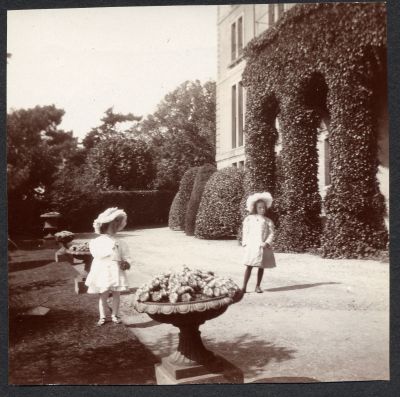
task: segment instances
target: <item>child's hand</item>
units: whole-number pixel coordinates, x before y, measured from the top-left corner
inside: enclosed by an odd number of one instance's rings
[[[130,265],[129,262],[125,261],[120,261],[119,264],[121,270],[128,270],[130,269]]]

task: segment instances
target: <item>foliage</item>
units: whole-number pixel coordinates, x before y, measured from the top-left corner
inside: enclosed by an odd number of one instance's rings
[[[179,230],[181,230],[180,211],[181,206],[180,197],[180,192],[178,191],[175,196],[171,205],[169,213],[168,225],[170,229],[178,231]]]
[[[185,233],[190,236],[194,235],[195,226],[196,218],[203,192],[207,182],[211,176],[216,170],[215,165],[207,164],[200,167],[199,168],[194,181],[193,187],[187,207],[185,218]]]
[[[279,227],[276,240],[277,248],[287,251],[302,251],[322,244],[322,255],[329,257],[359,257],[367,255],[386,247],[387,233],[383,219],[385,209],[376,178],[377,166],[376,125],[372,114],[373,81],[385,78],[386,20],[385,4],[373,3],[369,4],[321,3],[298,5],[289,10],[274,27],[252,41],[245,50],[246,66],[243,76],[243,83],[247,90],[246,125],[246,156],[249,171],[245,184],[246,193],[265,190],[278,193]],[[324,203],[327,221],[323,230],[319,219],[321,204],[318,192],[316,140],[317,127],[321,119],[328,119],[330,126],[329,140],[331,155],[332,183]],[[282,143],[279,191],[277,184],[275,147],[277,135],[274,123],[277,116],[282,132]]]
[[[185,222],[187,210],[192,190],[193,190],[194,181],[198,172],[201,167],[192,167],[186,171],[181,180],[179,189],[180,195],[180,201],[179,216],[181,229],[185,231]]]
[[[131,113],[125,114],[118,113],[114,113],[113,108],[110,108],[105,111],[105,116],[101,119],[102,123],[101,125],[92,129],[85,137],[82,142],[84,147],[88,150],[92,148],[101,142],[111,138],[124,136],[124,133],[116,127],[121,123],[132,122],[138,122],[143,118],[140,116],[136,116]]]
[[[185,226],[185,218],[188,204],[193,187],[194,181],[197,173],[200,167],[192,167],[187,170],[183,176],[180,182],[178,194],[179,194],[179,199],[177,199],[173,209],[171,206],[169,217],[169,223],[174,226],[174,230],[184,230]]]
[[[26,234],[41,235],[42,224],[39,215],[48,209],[47,195],[57,172],[63,165],[78,152],[76,139],[72,137],[72,132],[66,132],[58,127],[65,112],[53,106],[36,106],[35,108],[14,110],[7,115],[7,176],[8,198],[8,222],[9,234],[22,236]]]
[[[243,189],[244,171],[230,167],[218,171],[213,174],[208,181],[205,187],[201,200],[197,215],[195,229],[195,236],[199,238],[211,239],[228,238],[236,237],[241,224],[241,216],[240,207],[242,198],[244,194]]]
[[[143,190],[136,190],[134,191],[99,191],[94,195],[79,196],[85,200],[80,200],[73,196],[73,202],[63,202],[55,203],[54,208],[61,212],[65,221],[64,227],[74,231],[92,231],[92,224],[97,215],[109,207],[116,206],[124,209],[128,216],[127,228],[141,226],[165,224],[168,218],[168,213],[173,197],[173,192],[167,191]]]
[[[203,85],[197,80],[193,82],[187,81],[165,96],[164,100],[159,104],[156,111],[132,129],[132,133],[150,141],[157,170],[156,187],[161,188],[166,188],[177,191],[182,175],[191,167],[214,162],[215,154],[215,108],[216,104],[215,93],[215,83],[209,81]]]
[[[56,179],[51,188],[50,199],[51,207],[61,213],[65,222],[64,228],[69,229],[69,223],[73,226],[78,225],[78,229],[82,231],[81,224],[87,227],[82,230],[88,230],[87,219],[95,219],[96,211],[96,200],[100,190],[96,185],[96,177],[92,168],[84,164],[78,167],[69,162],[64,169],[59,172]]]
[[[35,195],[38,188],[45,189],[51,183],[58,168],[76,150],[76,139],[72,137],[72,132],[66,132],[58,128],[65,112],[53,105],[26,109],[15,110],[7,115],[7,166],[8,192],[13,198],[24,195],[31,197]]]
[[[154,177],[154,172],[153,163],[150,150],[145,142],[139,139],[124,137],[111,137],[106,140],[100,142],[90,150],[86,162],[86,167],[91,167],[94,174],[95,184],[100,188],[106,190],[120,190],[141,189],[150,188]]]

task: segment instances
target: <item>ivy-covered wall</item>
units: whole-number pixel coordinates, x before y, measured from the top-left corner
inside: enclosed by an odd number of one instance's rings
[[[324,257],[362,257],[386,247],[388,237],[383,217],[385,210],[384,201],[377,182],[377,123],[372,110],[373,86],[386,67],[386,6],[382,3],[326,3],[297,5],[287,12],[275,26],[250,42],[245,50],[246,66],[243,76],[243,83],[247,90],[245,145],[247,173],[245,180],[246,195],[255,191],[267,190],[274,194],[277,187],[275,119],[278,117],[282,142],[279,164],[279,197],[275,197],[279,216],[276,247],[283,251],[300,252],[312,247],[320,246]],[[329,139],[331,158],[331,184],[325,200],[326,223],[323,229],[320,221],[321,207],[317,176],[318,153],[316,147],[318,126],[322,118],[329,118]]]

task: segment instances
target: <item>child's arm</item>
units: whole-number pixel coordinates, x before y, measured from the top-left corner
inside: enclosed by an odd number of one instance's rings
[[[248,230],[249,228],[248,223],[249,219],[250,218],[246,217],[243,222],[242,235],[242,245],[243,247],[247,245],[248,239]]]
[[[124,241],[119,241],[120,249],[121,260],[124,261],[128,262],[131,266],[133,263],[133,261],[130,254],[130,250],[128,244]]]
[[[267,219],[268,228],[269,233],[264,243],[264,246],[271,245],[274,239],[275,231],[274,223],[268,217]]]

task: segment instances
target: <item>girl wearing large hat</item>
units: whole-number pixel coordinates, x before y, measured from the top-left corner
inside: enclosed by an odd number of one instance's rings
[[[259,293],[263,292],[260,286],[263,276],[265,268],[272,268],[276,266],[274,254],[271,246],[274,236],[274,225],[272,221],[265,216],[267,210],[272,204],[272,196],[267,192],[251,194],[246,201],[246,208],[249,214],[243,221],[243,229],[242,244],[245,249],[243,263],[246,267],[243,285],[243,293],[245,293],[253,266],[258,268],[257,281],[255,292]]]
[[[95,239],[90,241],[89,248],[93,258],[92,266],[85,283],[88,287],[88,293],[95,293],[99,294],[99,317],[98,326],[103,325],[106,321],[107,301],[110,291],[112,294],[112,309],[111,320],[115,323],[121,323],[119,315],[120,292],[125,291],[129,289],[128,280],[126,273],[132,263],[129,252],[129,248],[125,241],[116,239],[116,234],[126,226],[127,220],[127,215],[123,210],[116,208],[109,208],[98,216],[93,224],[95,232],[101,235]]]

